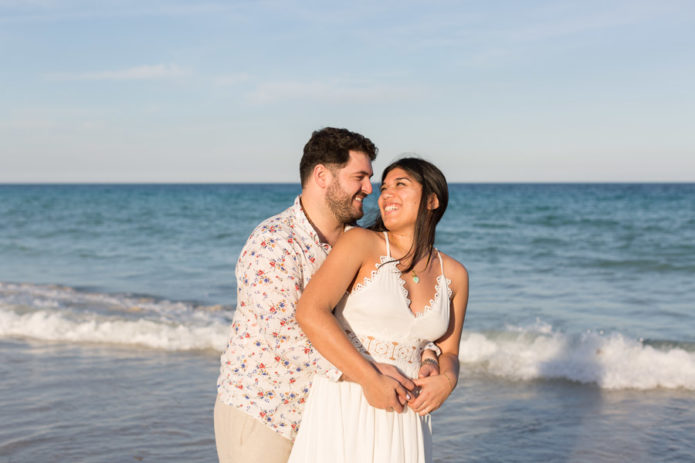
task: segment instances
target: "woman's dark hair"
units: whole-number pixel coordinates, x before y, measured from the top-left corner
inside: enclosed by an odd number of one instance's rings
[[[315,166],[319,164],[336,165],[341,168],[350,160],[349,151],[356,151],[366,153],[372,162],[376,158],[378,150],[371,140],[360,134],[341,128],[326,127],[320,130],[314,131],[310,140],[306,143],[300,163],[300,172],[301,186],[304,186]]]
[[[422,193],[418,209],[418,213],[415,225],[413,245],[405,256],[413,256],[407,269],[402,270],[403,274],[409,272],[422,257],[427,256],[427,264],[431,258],[435,240],[435,230],[448,205],[448,186],[445,177],[441,171],[431,163],[420,158],[406,157],[398,160],[386,167],[382,175],[382,183],[390,171],[396,168],[400,168],[406,171],[416,181],[422,186]],[[371,225],[366,228],[375,231],[387,231],[380,214]],[[440,202],[436,209],[427,209],[428,198],[434,193]]]

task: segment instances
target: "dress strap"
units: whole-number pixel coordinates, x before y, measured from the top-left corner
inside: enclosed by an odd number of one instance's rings
[[[386,249],[387,257],[389,258],[391,257],[390,252],[390,245],[389,243],[388,232],[386,231],[383,232],[385,239],[386,245]]]
[[[444,276],[443,261],[441,254],[438,249],[434,248],[436,249],[440,264],[441,275]]]

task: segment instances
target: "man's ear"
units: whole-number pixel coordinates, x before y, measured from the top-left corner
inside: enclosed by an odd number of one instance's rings
[[[427,203],[427,209],[430,210],[434,210],[439,208],[439,201],[438,197],[435,193],[431,193],[429,196]]]
[[[314,168],[312,174],[315,182],[320,188],[324,189],[328,187],[331,183],[332,179],[332,172],[325,165],[321,164],[317,164]]]

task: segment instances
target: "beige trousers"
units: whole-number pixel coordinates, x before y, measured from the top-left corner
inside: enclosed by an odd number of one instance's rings
[[[214,427],[217,450],[220,463],[287,463],[292,447],[292,442],[271,429],[263,423],[235,407],[226,404],[220,401],[218,396],[214,409]]]

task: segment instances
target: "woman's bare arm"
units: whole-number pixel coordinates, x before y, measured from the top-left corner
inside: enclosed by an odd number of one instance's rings
[[[333,313],[333,309],[339,302],[364,263],[372,254],[378,243],[378,239],[373,232],[356,228],[345,233],[338,241],[322,266],[313,276],[303,292],[296,309],[296,317],[299,324],[317,350],[327,359],[353,381],[361,385],[368,401],[373,407],[401,411],[406,400],[406,390],[395,380],[378,372],[371,363],[358,352],[347,337]]]

